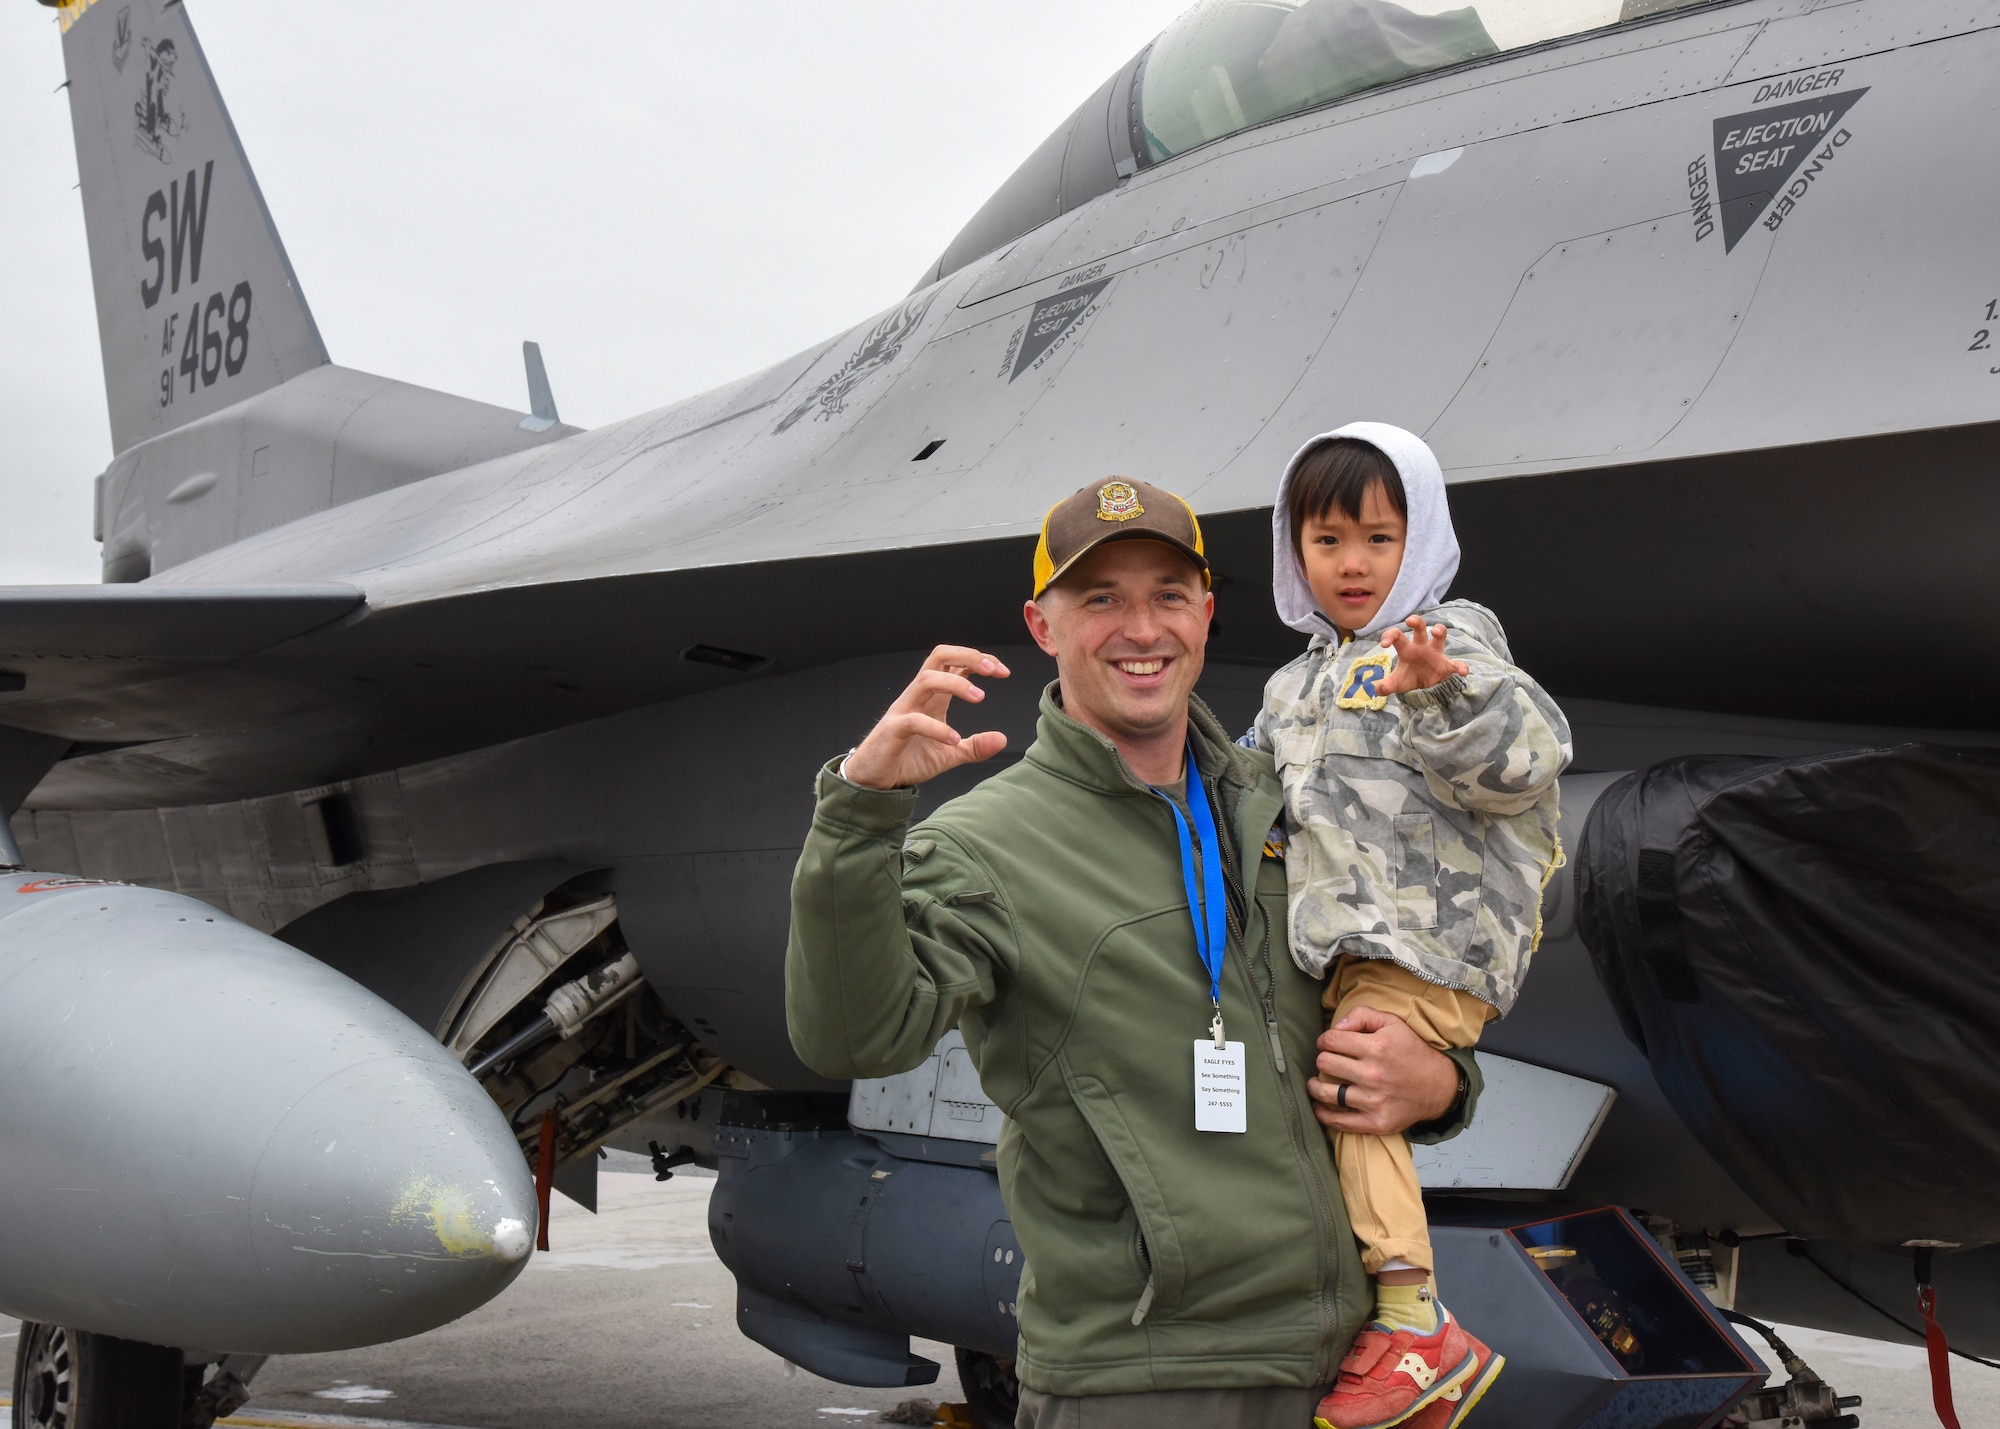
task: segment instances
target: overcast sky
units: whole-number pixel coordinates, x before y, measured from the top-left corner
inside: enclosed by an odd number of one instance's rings
[[[808,346],[872,314],[906,292],[981,202],[1076,105],[1183,7],[1184,0],[1010,0],[770,0],[696,5],[674,0],[600,0],[569,6],[513,0],[185,1],[333,359],[340,364],[508,406],[526,408],[519,342],[540,341],[563,419],[589,427],[688,396]],[[55,12],[19,0],[0,8],[0,583],[97,580],[97,546],[90,538],[90,487],[111,456],[73,148]]]

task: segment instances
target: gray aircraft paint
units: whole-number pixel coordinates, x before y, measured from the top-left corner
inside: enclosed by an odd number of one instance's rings
[[[120,455],[100,480],[99,527],[107,580],[132,580],[297,517],[450,468],[472,464],[574,432],[553,421],[525,424],[517,413],[332,366],[183,6],[140,0],[110,8],[86,7],[62,10],[65,59],[84,201],[114,447]]]
[[[100,479],[99,530],[107,582],[138,581],[208,550],[321,511],[443,472],[573,435],[576,429],[501,408],[326,364],[214,415],[197,419],[120,454]]]
[[[1950,82],[1941,66],[1980,63],[1990,34],[1945,47],[1905,47],[1845,65],[1844,86],[1890,81],[1902,103],[1857,112],[1845,193],[1820,198],[1810,237],[1787,236],[1786,290],[1774,303],[1752,275],[1717,292],[1685,217],[1687,155],[1707,149],[1715,115],[1752,116],[1758,55],[1817,17],[1754,3],[1658,22],[1679,32],[1685,72],[1639,89],[1630,41],[1577,40],[1539,72],[1496,85],[1502,67],[1446,76],[1242,134],[1153,169],[935,288],[911,331],[904,306],[857,328],[816,362],[767,440],[744,450],[747,431],[684,431],[677,408],[608,426],[547,451],[449,474],[423,518],[395,501],[355,502],[176,571],[170,580],[259,579],[280,568],[365,581],[377,607],[497,583],[794,558],[848,547],[960,541],[994,527],[1024,531],[1078,470],[1119,469],[1189,485],[1202,511],[1246,509],[1267,498],[1272,458],[1332,411],[1372,410],[1438,436],[1454,478],[1761,447],[1989,419],[1993,392],[1979,363],[1952,363],[1948,344],[1898,351],[1914,294],[1966,269],[1965,225],[1938,222],[1937,201],[1973,191],[1987,155],[1966,127],[1934,124],[1918,97]],[[856,500],[825,483],[827,464],[885,498],[935,474],[906,468],[931,427],[948,436],[956,405],[979,406],[1017,325],[1075,269],[1099,261],[1159,295],[1112,294],[1076,340],[1091,356],[985,458],[979,480],[926,491],[924,501]],[[1264,302],[1229,287],[1214,303],[1252,345],[1213,349],[1197,312],[1202,270],[1282,270],[1308,252],[1318,261]],[[1393,267],[1332,325],[1314,321],[1311,360],[1268,325],[1322,287],[1338,306],[1381,237]],[[1212,392],[1198,423],[1225,435],[1200,441],[1168,375],[1204,351],[1250,369],[1241,398]],[[1843,279],[1848,227],[1862,216],[1882,242],[1912,259],[1863,289]],[[923,389],[927,421],[912,413],[855,451],[854,421],[892,385]],[[1475,215],[1538,181],[1552,191],[1501,233],[1481,228]],[[1571,437],[1560,418],[1611,391],[1658,388]],[[1530,360],[1536,323],[1553,309],[1570,315],[1569,351]],[[1470,403],[1480,418],[1505,408],[1538,418],[1531,451],[1518,430],[1452,417]],[[1447,172],[1408,181],[1414,160],[1471,139]],[[1766,261],[1777,236],[1761,232],[1727,259],[1733,271]],[[1685,337],[1658,378],[1636,339]],[[1955,177],[1944,193],[1905,156],[1920,148]],[[797,403],[824,388],[841,400],[801,427]],[[1585,240],[1608,256],[1538,270]],[[1519,399],[1528,390],[1576,394],[1553,412]],[[1147,329],[1171,295],[1177,343]],[[1892,343],[1849,353],[1851,330],[1873,330]],[[1116,384],[1124,425],[1093,423]],[[1685,334],[1658,329],[1670,309],[1689,309]],[[1844,360],[1798,362],[1822,340]],[[1031,460],[1059,432],[1063,461]],[[1913,383],[1897,362],[1918,362],[1936,380]],[[529,572],[515,564],[531,542],[538,554]]]
[[[526,1263],[537,1220],[533,1187],[511,1131],[483,1091],[424,1030],[349,979],[192,899],[155,890],[15,871],[0,879],[0,1054],[11,1094],[0,1114],[0,1191],[10,1223],[0,1261],[0,1301],[10,1313],[140,1340],[264,1353],[328,1350],[412,1334],[456,1318],[500,1292]]]
[[[1370,413],[1427,433],[1459,486],[1482,478],[1615,468],[1982,422],[1994,413],[1992,374],[1969,347],[1983,312],[1977,176],[1992,158],[1965,125],[1940,123],[1930,108],[1958,70],[1991,59],[1990,7],[1943,4],[1854,13],[1835,41],[1818,10],[1757,0],[1661,19],[1625,36],[1589,38],[1402,86],[1246,132],[1140,173],[822,348],[691,402],[482,463],[473,442],[348,483],[285,477],[270,518],[228,486],[255,486],[255,444],[115,466],[105,482],[103,522],[119,552],[144,550],[172,584],[330,577],[362,585],[378,614],[492,592],[963,543],[1028,532],[1037,514],[1094,470],[1143,475],[1187,490],[1205,515],[1255,509],[1296,440],[1344,414]],[[1806,103],[1876,87],[1842,123],[1853,135],[1779,234],[1758,226],[1726,254],[1690,220],[1689,163],[1712,158],[1716,120],[1763,113],[1755,96],[1787,80],[1805,53],[1838,81]],[[1034,315],[1090,270],[1110,285],[1029,376],[1014,370]],[[372,431],[370,450],[428,448],[444,398],[413,401]],[[427,700],[343,691],[360,723],[432,721]],[[296,428],[263,445],[267,460],[326,470],[329,436]],[[9,714],[23,726],[62,726],[61,679],[45,677]],[[626,665],[621,702],[670,697],[687,687]],[[1909,259],[1877,272],[1854,269],[1856,232]],[[166,502],[192,470],[216,470],[219,484],[196,502]],[[782,605],[737,640],[760,650],[782,639]],[[201,792],[120,782],[135,801],[173,802]],[[1881,625],[1934,608],[1930,590]],[[172,688],[159,687],[150,714],[172,716]],[[518,420],[493,412],[493,431],[518,440]],[[1424,160],[1460,150],[1441,171]]]
[[[697,398],[588,432],[520,433],[520,415],[478,405],[326,366],[120,452],[99,501],[108,569],[155,573],[138,592],[321,582],[363,591],[367,605],[255,653],[172,622],[105,662],[66,659],[60,592],[0,596],[0,648],[26,688],[0,697],[8,726],[87,743],[46,778],[15,822],[31,861],[181,889],[269,929],[351,892],[409,886],[491,863],[552,859],[613,872],[624,931],[660,997],[730,1062],[774,1087],[818,1086],[790,1054],[778,991],[785,901],[815,763],[851,743],[933,639],[1013,643],[1033,526],[1053,501],[1106,472],[1146,477],[1191,496],[1225,581],[1206,691],[1235,724],[1293,643],[1264,608],[1265,501],[1299,440],[1355,416],[1423,431],[1444,459],[1469,557],[1463,587],[1500,608],[1517,648],[1571,708],[1584,769],[1628,768],[1681,751],[1819,748],[1937,728],[1958,742],[1993,741],[1992,450],[2000,400],[1988,332],[1996,150],[1962,114],[1963,79],[2000,63],[2000,5],[1962,0],[1738,0],[1558,43],[1370,92],[1138,169],[1115,118],[1131,92],[1127,65],[985,207],[912,296],[812,350]],[[1519,1011],[1487,1039],[1495,1050],[1617,1087],[1620,1099],[1570,1189],[1703,1225],[1771,1229],[1674,1117],[1612,1018],[1577,942],[1544,947]],[[1723,225],[1763,193],[1722,172],[1730,132],[1839,109],[1813,151],[1766,164],[1769,199],[1729,243]],[[309,809],[335,789],[360,810],[365,857],[336,867],[317,848]],[[1030,732],[1039,656],[1007,648],[1019,676],[980,711],[1020,750]],[[1786,629],[1798,670],[1774,689],[1728,636],[1755,617]],[[1851,577],[1879,541],[1922,542],[1933,557],[1888,595]],[[365,465],[348,469],[350,425],[315,412],[325,382],[366,418]],[[695,643],[760,657],[756,678],[679,658]],[[108,0],[82,12],[65,45],[115,44]],[[1966,679],[1912,697],[1908,671],[1948,660]],[[1824,1287],[1792,1287],[1791,1318],[1838,1317]],[[137,281],[98,266],[101,297]]]
[[[290,379],[329,360],[184,10],[155,0],[132,0],[94,15],[80,6],[61,14],[69,92],[85,206],[103,216],[88,229],[114,447],[118,451]]]

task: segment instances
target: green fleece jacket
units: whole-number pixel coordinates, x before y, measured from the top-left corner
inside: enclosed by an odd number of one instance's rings
[[[1018,1302],[1020,1382],[1044,1393],[1079,1395],[1206,1387],[1311,1386],[1326,1383],[1372,1306],[1326,1139],[1312,1115],[1305,1086],[1323,1019],[1319,985],[1285,954],[1286,875],[1265,845],[1283,799],[1269,756],[1234,745],[1200,700],[1190,701],[1191,745],[1216,817],[1229,895],[1230,932],[1220,993],[1228,1037],[1246,1045],[1248,1134],[1195,1131],[1192,1050],[1211,1022],[1208,976],[1197,955],[1170,805],[1133,775],[1109,740],[1063,714],[1054,685],[1043,697],[1037,739],[1022,759],[906,832],[915,790],[865,790],[823,770],[814,821],[795,874],[786,1002],[793,1043],[806,1063],[829,1077],[880,1077],[915,1068],[953,1025],[960,1026],[986,1092],[1007,1115],[997,1157],[1001,1188],[1027,1261]],[[1458,1054],[1471,1091],[1454,1118],[1416,1139],[1442,1139],[1468,1120],[1479,1082],[1469,1054]]]

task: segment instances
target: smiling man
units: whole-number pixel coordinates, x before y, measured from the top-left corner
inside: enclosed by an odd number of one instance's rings
[[[918,783],[1005,747],[997,731],[960,736],[946,721],[950,701],[984,699],[972,677],[1007,678],[1005,665],[979,650],[941,645],[857,749],[820,772],[816,814],[795,876],[786,991],[792,1038],[803,1060],[828,1077],[880,1077],[917,1067],[949,1028],[960,1025],[986,1092],[1007,1114],[998,1156],[1002,1190],[1027,1260],[1019,1297],[1021,1429],[1157,1429],[1304,1426],[1372,1303],[1319,1120],[1347,1131],[1452,1133],[1465,1119],[1478,1082],[1469,1054],[1436,1053],[1397,1019],[1369,1016],[1321,1037],[1320,987],[1286,956],[1286,873],[1270,832],[1283,799],[1269,756],[1235,745],[1196,696],[1213,604],[1199,523],[1181,498],[1143,482],[1114,479],[1077,492],[1045,517],[1024,619],[1059,674],[1043,695],[1036,739],[1021,761],[907,829]]]

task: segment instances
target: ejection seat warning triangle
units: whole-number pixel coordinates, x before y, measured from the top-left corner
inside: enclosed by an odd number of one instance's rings
[[[1833,145],[1840,120],[1868,90],[1864,88],[1716,119],[1714,123],[1714,151],[1725,251],[1732,250],[1808,157]]]
[[[1025,328],[1009,378],[1010,383],[1059,342],[1066,338],[1088,313],[1112,280],[1107,278],[1061,292],[1037,304]]]

